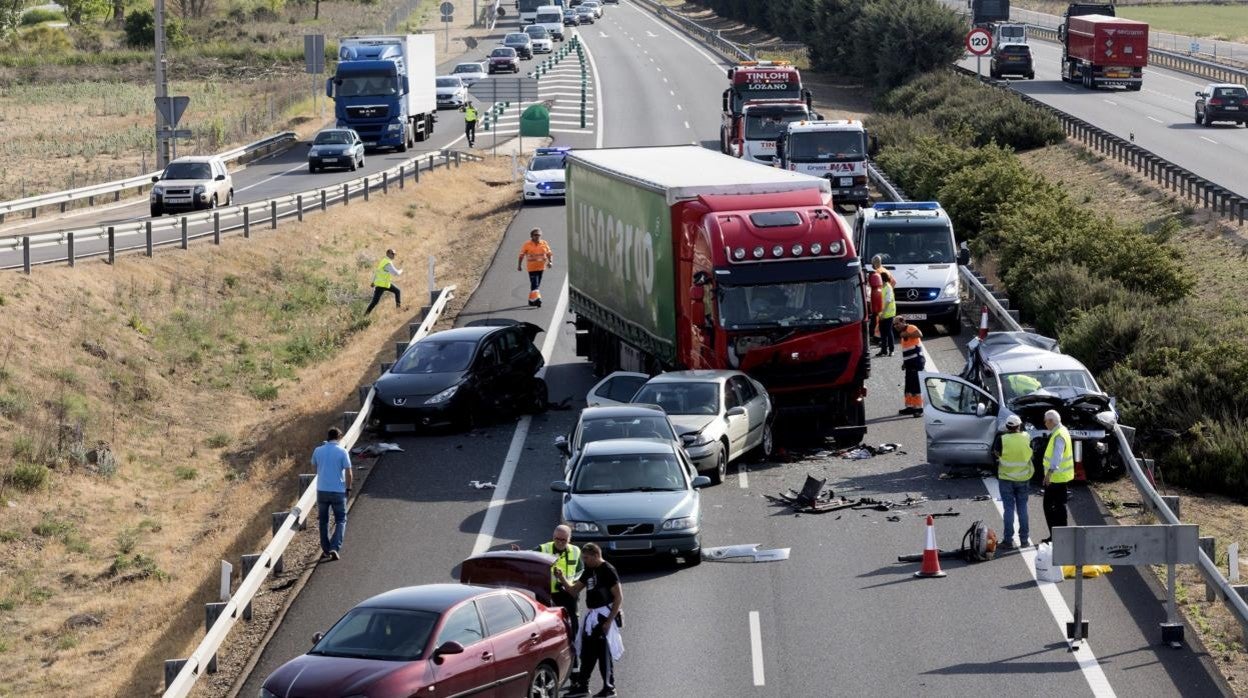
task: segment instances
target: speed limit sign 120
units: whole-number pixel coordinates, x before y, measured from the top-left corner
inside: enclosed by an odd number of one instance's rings
[[[982,56],[987,54],[991,51],[992,45],[992,35],[988,30],[981,28],[974,28],[966,34],[965,45],[968,51],[977,56]]]

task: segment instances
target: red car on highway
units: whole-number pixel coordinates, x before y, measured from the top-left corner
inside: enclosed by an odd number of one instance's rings
[[[348,695],[375,698],[422,696],[432,698],[471,695],[536,698],[556,697],[570,668],[569,621],[560,607],[549,607],[550,569],[555,556],[527,551],[486,553],[465,561],[461,567],[461,584],[436,584],[400,588],[369,598],[349,611],[325,633],[316,633],[311,651],[286,663],[266,679],[261,690],[261,698],[341,698]]]

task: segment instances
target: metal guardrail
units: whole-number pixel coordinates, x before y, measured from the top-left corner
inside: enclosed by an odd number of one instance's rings
[[[1057,118],[1062,124],[1066,135],[1119,161],[1183,197],[1194,200],[1204,208],[1211,209],[1230,222],[1243,226],[1248,212],[1248,195],[1237,193],[1158,156],[1136,144],[1023,93],[1010,91],[1026,103],[1045,110]],[[1009,82],[979,77],[982,82],[995,88],[1009,90]],[[976,78],[975,71],[954,65],[953,70]]]
[[[35,219],[39,208],[57,205],[63,214],[71,202],[87,199],[92,206],[96,198],[112,194],[112,201],[119,201],[123,191],[134,189],[143,189],[152,185],[151,177],[159,175],[161,170],[120,180],[63,191],[39,195],[0,203],[0,224],[4,224],[6,216],[25,211],[30,211],[30,217]],[[294,132],[287,131],[216,155],[226,161],[242,161],[267,154],[297,137]]]
[[[220,614],[207,630],[204,638],[187,659],[166,660],[166,677],[177,671],[167,682],[164,698],[180,698],[189,695],[195,684],[202,675],[215,670],[216,654],[231,630],[242,616],[265,580],[274,569],[297,531],[301,529],[316,503],[317,481],[314,475],[294,507],[283,517],[268,546],[260,553],[232,596],[223,606],[213,609]],[[415,342],[428,335],[454,296],[455,285],[441,289],[410,341]],[[363,405],[341,440],[343,447],[349,450],[355,445],[370,417],[374,389],[370,386]]]
[[[382,172],[324,188],[309,190],[251,203],[184,215],[111,226],[96,226],[75,230],[0,239],[0,249],[22,250],[23,258],[20,264],[3,265],[0,269],[21,269],[29,274],[33,266],[64,262],[72,265],[79,259],[104,256],[112,263],[116,253],[142,249],[151,257],[155,247],[179,244],[185,249],[190,240],[211,236],[217,243],[223,233],[240,230],[248,237],[253,226],[265,223],[274,229],[281,218],[296,217],[300,222],[305,214],[340,203],[347,204],[361,196],[367,201],[372,191],[388,192],[394,184],[403,189],[408,177],[418,184],[421,169],[432,171],[440,164],[446,167],[457,166],[462,160],[480,161],[485,158],[469,153],[444,150],[436,154],[421,155]],[[31,250],[46,247],[62,247],[66,252],[65,256],[37,261],[32,261]],[[76,251],[76,245],[91,241],[107,241],[107,248],[83,254]],[[154,238],[157,231],[177,236],[158,242]],[[199,230],[190,233],[191,225]],[[199,229],[210,223],[211,228]]]
[[[672,24],[691,36],[702,40],[707,47],[719,53],[722,58],[733,63],[743,60],[754,60],[753,56],[743,48],[723,38],[721,31],[708,28],[684,17],[667,7],[653,0],[632,0],[638,4],[646,6],[661,18]]]

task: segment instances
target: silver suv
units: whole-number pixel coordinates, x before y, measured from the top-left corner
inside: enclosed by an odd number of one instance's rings
[[[187,156],[169,163],[163,173],[152,178],[154,185],[150,194],[151,217],[158,217],[167,212],[200,210],[232,205],[233,195],[232,179],[222,160],[212,156]]]

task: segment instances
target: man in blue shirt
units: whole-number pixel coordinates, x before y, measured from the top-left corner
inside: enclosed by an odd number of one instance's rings
[[[328,431],[328,440],[314,450],[311,460],[317,471],[317,498],[321,548],[323,552],[322,561],[339,559],[347,522],[346,502],[353,480],[353,476],[349,454],[339,442],[342,433],[335,427]],[[328,526],[331,507],[334,515],[334,528],[331,536]]]

